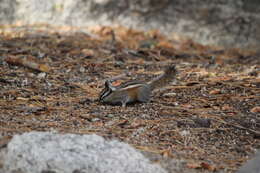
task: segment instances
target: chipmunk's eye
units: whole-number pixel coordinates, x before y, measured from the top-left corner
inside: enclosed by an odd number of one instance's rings
[[[105,83],[105,88],[109,88],[110,83],[111,84],[109,80],[106,80]]]
[[[112,85],[111,81],[107,80],[105,83],[105,88],[109,88],[110,90],[115,91],[117,89]]]

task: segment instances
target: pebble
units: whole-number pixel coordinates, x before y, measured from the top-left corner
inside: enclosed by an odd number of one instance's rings
[[[100,118],[95,118],[91,119],[91,122],[95,122],[100,121]]]
[[[42,72],[38,74],[37,77],[38,79],[42,79],[46,77],[47,74],[44,72]]]
[[[80,67],[79,71],[82,73],[86,72],[85,71],[85,68],[84,67]]]
[[[112,114],[108,114],[107,117],[109,118],[113,118],[115,116]]]

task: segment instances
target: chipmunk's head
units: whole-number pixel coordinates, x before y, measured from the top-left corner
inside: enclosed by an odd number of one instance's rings
[[[116,89],[113,85],[112,87],[111,81],[107,80],[106,80],[105,84],[105,88],[101,91],[99,98],[100,103],[101,102],[104,102],[105,98],[111,94],[112,92],[116,90]]]

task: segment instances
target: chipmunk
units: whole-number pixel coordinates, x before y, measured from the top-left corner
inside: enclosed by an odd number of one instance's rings
[[[140,102],[147,102],[151,99],[151,94],[154,89],[163,87],[170,83],[172,80],[176,75],[177,71],[174,65],[171,65],[165,70],[163,74],[154,79],[149,82],[145,83],[141,82],[129,82],[125,84],[116,87],[111,84],[111,81],[107,80],[105,83],[105,87],[101,92],[99,97],[99,101],[102,103],[110,104],[115,105],[120,104],[124,107],[125,107],[127,103]]]

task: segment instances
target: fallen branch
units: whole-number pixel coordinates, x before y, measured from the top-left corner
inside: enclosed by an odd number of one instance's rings
[[[22,66],[35,70],[43,72],[48,72],[50,71],[50,67],[48,65],[41,63],[37,62],[35,58],[30,56],[28,57],[23,58],[14,56],[10,56],[6,58],[5,61],[9,64],[13,65]]]
[[[238,129],[242,130],[246,130],[252,134],[256,136],[254,137],[260,137],[260,131],[258,131],[244,127],[240,125],[236,124],[228,123],[223,120],[216,120],[219,121],[221,123],[232,126]]]

